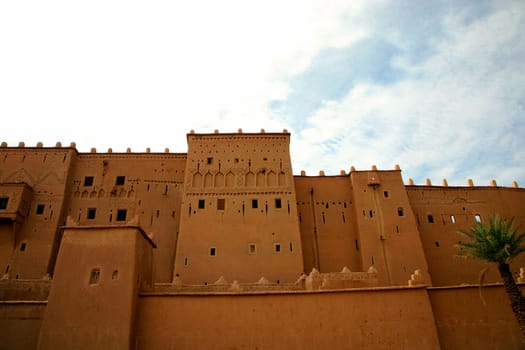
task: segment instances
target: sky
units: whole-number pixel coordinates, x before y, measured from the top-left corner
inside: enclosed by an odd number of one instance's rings
[[[405,183],[410,178],[422,185],[427,177],[438,186],[445,177],[450,185],[464,186],[469,178],[478,186],[486,186],[494,178],[499,186],[511,186],[512,180],[525,188],[525,1],[454,0],[448,1],[327,0],[121,1],[40,1],[0,1],[0,140],[16,147],[21,140],[28,146],[75,142],[80,153],[95,147],[100,151],[124,152],[128,147],[139,153],[150,147],[153,152],[187,152],[186,135],[191,129],[198,133],[229,132],[290,131],[293,173],[337,175],[343,170],[368,170],[374,165],[388,171],[399,163]]]

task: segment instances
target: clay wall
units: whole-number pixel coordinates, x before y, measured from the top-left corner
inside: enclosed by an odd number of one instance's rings
[[[289,133],[262,133],[258,134],[188,134],[188,158],[181,215],[181,226],[174,273],[186,284],[212,284],[222,276],[228,281],[255,282],[263,277],[275,283],[296,281],[303,271],[301,247],[295,195],[289,150]]]
[[[479,220],[483,223],[488,223],[489,217],[497,213],[506,218],[515,217],[515,227],[521,224],[521,233],[525,227],[525,189],[517,188],[489,187],[456,187],[434,186],[406,186],[406,190],[410,200],[410,204],[416,216],[417,224],[434,286],[457,285],[463,283],[479,283],[479,273],[488,265],[482,261],[460,258],[460,251],[455,245],[464,238],[456,232],[462,230],[469,230]],[[512,262],[512,270],[517,274],[520,267],[525,267],[525,254]],[[487,276],[487,282],[496,282],[500,280],[496,268],[492,268]]]
[[[37,348],[38,336],[46,306],[46,301],[0,301],[0,350],[7,350],[15,349],[24,350],[33,350]]]
[[[56,269],[48,300],[48,304],[39,337],[39,349],[91,349],[95,348],[128,349],[132,347],[135,331],[136,303],[138,292],[141,288],[148,288],[152,287],[151,260],[151,241],[139,228],[130,226],[70,226],[65,229],[61,247],[57,260]]]
[[[429,288],[428,292],[432,306],[442,349],[471,349],[482,350],[497,349],[516,350],[525,348],[517,322],[513,314],[503,287],[499,285],[485,285],[482,291],[485,305],[480,297],[479,286],[468,286]]]
[[[153,233],[158,248],[154,250],[154,261],[155,281],[161,283],[171,283],[180,219],[180,208],[186,159],[186,154],[166,153],[84,153],[79,155],[75,164],[70,181],[71,193],[69,199],[67,214],[81,225],[101,225],[120,224],[138,218],[140,226],[148,233]]]
[[[60,236],[58,228],[64,221],[64,201],[66,194],[70,167],[76,156],[75,148],[52,147],[54,148],[30,147],[7,148],[4,144],[0,148],[0,184],[26,184],[32,191],[32,200],[24,214],[23,220],[19,220],[14,235],[14,248],[6,265],[1,268],[10,274],[11,278],[21,278],[40,279],[52,270]],[[5,223],[1,231],[6,231]]]
[[[297,208],[299,217],[305,273],[309,273],[314,268],[321,272],[329,272],[340,271],[346,266],[352,271],[365,271],[370,265],[362,267],[360,256],[360,243],[358,238],[355,215],[352,199],[352,187],[348,176],[336,176],[332,177],[316,176],[295,176],[294,180],[297,199]]]
[[[398,289],[371,289],[334,292],[234,295],[142,295],[139,301],[137,343],[139,349],[261,349],[440,349],[429,300],[425,289],[417,288]]]

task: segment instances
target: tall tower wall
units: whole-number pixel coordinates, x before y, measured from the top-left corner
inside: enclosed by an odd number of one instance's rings
[[[175,267],[175,277],[180,277],[184,283],[206,284],[213,283],[222,276],[230,281],[254,282],[263,276],[274,283],[295,281],[303,271],[301,240],[297,215],[296,198],[289,151],[290,134],[261,133],[257,134],[188,134],[188,156],[181,212],[181,225]]]

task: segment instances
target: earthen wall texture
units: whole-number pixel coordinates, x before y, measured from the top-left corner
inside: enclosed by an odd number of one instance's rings
[[[406,289],[376,291],[372,290],[322,293],[304,293],[265,295],[229,295],[141,296],[139,300],[138,313],[137,344],[140,349],[280,349],[440,349],[429,300],[425,289]]]
[[[428,290],[442,349],[477,349],[481,350],[498,349],[516,350],[525,348],[525,343],[522,338],[519,328],[506,296],[503,286],[487,285],[481,289],[477,286],[471,286],[432,288]]]
[[[26,301],[0,301],[0,349],[5,350],[17,349],[32,350],[37,348],[38,337],[40,330],[46,307],[46,303],[42,301],[38,302]]]

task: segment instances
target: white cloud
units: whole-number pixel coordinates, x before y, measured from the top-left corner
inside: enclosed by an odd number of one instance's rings
[[[314,173],[322,166],[333,174],[338,173],[338,168],[348,169],[351,163],[362,169],[369,169],[371,163],[390,170],[395,162],[400,164],[406,177],[413,177],[421,183],[428,177],[438,184],[443,177],[448,177],[451,184],[463,185],[467,177],[472,177],[483,185],[493,178],[499,179],[498,183],[508,185],[515,179],[525,179],[522,152],[517,148],[524,146],[517,126],[523,133],[523,107],[525,72],[521,61],[525,54],[525,46],[520,38],[524,30],[524,13],[522,4],[515,4],[514,8],[504,8],[468,25],[459,15],[445,18],[444,27],[446,31],[433,55],[419,64],[405,66],[409,73],[407,78],[389,86],[361,83],[354,87],[343,100],[331,103],[310,118],[311,128],[301,132],[293,150],[300,166]],[[316,149],[306,154],[299,153],[306,143]],[[333,141],[336,145],[326,152],[323,146]],[[508,154],[511,158],[514,151],[522,153],[511,160],[504,159]],[[398,57],[396,63],[406,61],[405,57]]]

